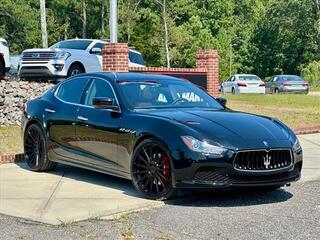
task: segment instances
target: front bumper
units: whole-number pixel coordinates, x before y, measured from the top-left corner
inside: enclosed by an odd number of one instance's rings
[[[22,61],[19,66],[18,72],[18,76],[21,78],[26,79],[61,79],[66,78],[67,74],[67,71],[65,67],[65,62],[61,60],[50,60],[48,61],[40,62]],[[54,66],[58,66],[58,68],[56,67]]]
[[[248,187],[271,186],[283,186],[291,182],[299,180],[301,176],[302,162],[302,151],[299,153],[293,153],[293,161],[291,166],[287,168],[278,169],[274,171],[263,171],[259,172],[249,171],[245,172],[237,170],[233,167],[233,157],[222,159],[218,159],[211,161],[197,161],[189,162],[189,166],[181,167],[176,167],[174,175],[175,175],[174,187],[179,188],[227,188]]]

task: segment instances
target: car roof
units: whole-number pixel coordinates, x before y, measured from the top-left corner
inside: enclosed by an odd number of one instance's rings
[[[89,41],[103,43],[108,43],[108,41],[107,40],[95,39],[81,39],[75,38],[73,39],[68,39],[59,41],[59,42],[72,41],[76,41],[74,40],[81,41]],[[132,52],[136,53],[140,55],[142,54],[140,52],[136,50],[131,47],[129,47],[129,51]]]
[[[235,74],[235,76],[256,76],[259,77],[257,75],[251,74]]]
[[[158,80],[163,81],[179,81],[184,80],[178,78],[165,75],[153,74],[140,73],[132,72],[95,72],[97,73],[92,73],[82,74],[80,75],[85,76],[98,77],[106,79],[110,81],[119,81],[136,82],[137,80],[142,81]]]
[[[301,76],[295,75],[276,75],[273,77],[299,77]]]

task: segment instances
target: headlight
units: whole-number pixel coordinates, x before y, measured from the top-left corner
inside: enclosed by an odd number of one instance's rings
[[[223,147],[210,144],[208,142],[204,141],[197,140],[197,139],[191,136],[183,136],[181,137],[183,141],[191,151],[202,153],[203,155],[212,157],[217,158],[223,157],[224,153],[228,150],[224,148]]]
[[[298,139],[297,137],[296,140],[293,146],[293,151],[295,151],[296,152],[301,150],[302,148]]]
[[[61,59],[65,60],[71,56],[72,55],[68,52],[62,52],[64,51],[60,52],[59,52],[56,57],[57,59]]]

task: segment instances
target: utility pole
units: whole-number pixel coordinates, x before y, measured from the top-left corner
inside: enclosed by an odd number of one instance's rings
[[[110,17],[109,21],[110,31],[110,42],[113,43],[117,43],[118,41],[118,23],[117,6],[117,0],[110,0]]]
[[[230,53],[229,64],[229,76],[233,75],[232,74],[233,62],[233,47],[236,47],[237,45],[238,44],[234,44],[230,43],[230,51],[229,55]]]
[[[48,48],[48,39],[47,28],[46,19],[46,15],[45,0],[40,0],[40,8],[41,24],[42,41],[43,48]]]

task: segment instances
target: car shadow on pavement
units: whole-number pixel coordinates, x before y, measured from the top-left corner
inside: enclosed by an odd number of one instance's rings
[[[287,191],[283,188],[271,191],[265,191],[257,189],[243,189],[223,190],[197,191],[189,191],[184,194],[187,196],[174,199],[166,201],[165,204],[172,205],[186,206],[199,207],[233,207],[246,206],[267,204],[271,204],[275,203],[284,202],[288,200],[293,197],[293,194]]]
[[[231,207],[255,205],[265,204],[269,204],[286,201],[294,196],[284,188],[273,191],[264,191],[245,189],[200,191],[192,190],[179,190],[179,197],[173,198],[175,199],[165,201],[165,204],[170,205],[201,207]],[[91,184],[113,189],[115,190],[119,190],[126,195],[141,198],[142,197],[134,188],[130,180],[128,180],[89,170],[69,166],[61,164],[58,164],[54,170],[44,173],[63,177],[63,178]],[[30,170],[25,163],[16,163],[21,168],[30,171]]]
[[[49,174],[53,175],[60,176],[66,179],[70,179],[82,182],[100,186],[116,190],[120,190],[124,194],[130,196],[137,197],[141,197],[137,191],[134,188],[130,180],[125,179],[93,171],[75,167],[59,164],[51,171],[45,172],[45,174]],[[31,171],[26,164],[27,163],[17,163],[18,166],[28,171]]]

